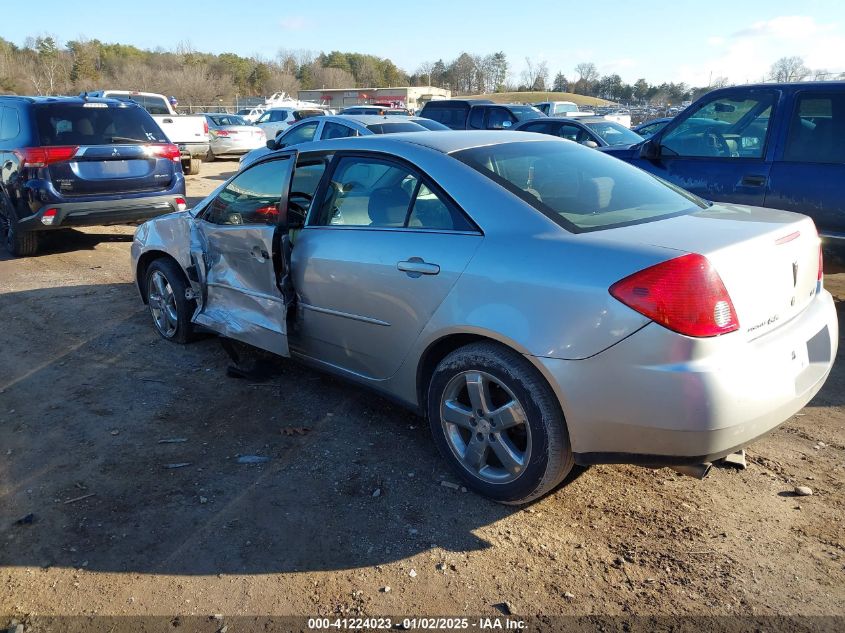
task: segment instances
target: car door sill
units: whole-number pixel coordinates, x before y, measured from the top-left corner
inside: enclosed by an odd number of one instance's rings
[[[269,294],[241,287],[237,287],[217,282],[207,282],[207,287],[214,287],[223,288],[235,291],[239,293],[280,303],[284,303],[282,297]]]

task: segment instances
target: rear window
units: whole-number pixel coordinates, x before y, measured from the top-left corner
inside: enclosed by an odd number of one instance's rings
[[[140,107],[132,105],[118,106],[108,106],[104,103],[92,102],[83,104],[51,103],[35,105],[35,117],[41,145],[99,145],[120,144],[169,143],[167,138],[149,114]]]
[[[300,110],[294,112],[294,117],[296,121],[316,116],[320,116],[325,113],[321,110]]]
[[[585,232],[641,223],[694,212],[709,206],[706,202],[637,168],[602,153],[565,141],[539,141],[498,144],[459,151],[452,155],[516,195],[571,232]]]
[[[366,127],[375,134],[385,134],[407,132],[416,132],[425,131],[425,128],[412,122],[390,122],[386,123],[372,124]]]
[[[622,145],[629,145],[638,143],[644,139],[641,136],[618,123],[611,121],[603,121],[599,122],[589,122],[584,124],[611,146]]]
[[[244,119],[239,116],[233,115],[213,115],[208,117],[214,125],[221,126],[248,125]]]

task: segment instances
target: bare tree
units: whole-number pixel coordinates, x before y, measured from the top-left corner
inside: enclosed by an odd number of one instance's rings
[[[548,66],[546,61],[541,61],[537,63],[533,62],[530,58],[525,57],[526,66],[521,75],[523,83],[529,90],[544,90],[548,79]]]
[[[776,61],[771,67],[769,76],[773,80],[779,82],[795,82],[803,80],[811,73],[810,69],[805,66],[802,58],[798,56],[783,57]]]
[[[426,81],[426,85],[431,85],[431,76],[434,69],[434,62],[424,61],[419,66],[416,72],[417,75],[421,77],[425,77]]]
[[[355,79],[350,72],[337,68],[326,68],[321,66],[315,62],[311,68],[312,84],[317,88],[323,88],[327,89],[336,88],[347,88],[355,85]]]
[[[575,70],[579,77],[579,81],[583,81],[589,84],[591,84],[597,81],[599,77],[599,73],[595,64],[591,62],[583,62],[576,65]]]

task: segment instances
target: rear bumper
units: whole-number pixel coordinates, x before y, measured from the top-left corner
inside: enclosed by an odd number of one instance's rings
[[[239,154],[245,154],[252,150],[266,145],[266,139],[262,136],[257,136],[253,139],[249,140],[240,140],[234,141],[230,139],[219,139],[213,140],[210,144],[211,151],[216,155]]]
[[[689,339],[652,323],[616,345],[589,359],[574,361],[538,358],[559,395],[577,462],[584,464],[601,463],[678,464],[710,461],[741,448],[785,422],[808,403],[822,387],[831,370],[838,346],[838,325],[833,298],[823,289],[801,315],[774,331],[749,342],[731,334],[711,339]]]
[[[142,221],[172,212],[178,211],[177,198],[184,198],[184,194],[166,195],[102,201],[69,202],[46,204],[34,214],[19,221],[18,231],[38,231],[79,226],[96,226],[116,224],[128,224]],[[56,209],[55,219],[51,225],[45,225],[42,221],[43,214],[50,209]]]
[[[184,160],[192,157],[199,157],[201,158],[206,156],[209,150],[209,142],[176,143],[180,151],[180,155]]]

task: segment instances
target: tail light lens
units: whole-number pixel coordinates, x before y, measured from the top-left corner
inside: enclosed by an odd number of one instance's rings
[[[209,130],[209,128],[207,120],[204,120],[203,124],[204,126],[204,133],[208,134]]]
[[[175,200],[177,207],[178,211],[183,211],[187,209],[187,204],[185,199],[181,197],[177,197]]]
[[[613,284],[608,291],[612,296],[626,305],[670,330],[692,337],[711,337],[738,330],[739,324],[734,307],[722,280],[707,258],[698,254],[688,254],[642,270]]]
[[[35,168],[40,167],[44,167],[54,163],[67,160],[73,157],[77,151],[79,146],[48,146],[50,147],[22,148],[13,151],[21,162],[22,166],[26,166]]]
[[[57,213],[57,208],[50,208],[43,213],[41,217],[41,221],[43,225],[49,226],[53,225],[55,221]]]
[[[153,156],[169,159],[175,162],[180,162],[181,158],[179,147],[174,144],[153,144],[147,146],[148,153]]]
[[[227,137],[231,134],[228,131],[224,130],[211,130],[210,134],[214,137]]]
[[[817,281],[820,285],[823,281],[823,249],[821,243],[819,246],[819,257],[818,268]]]

